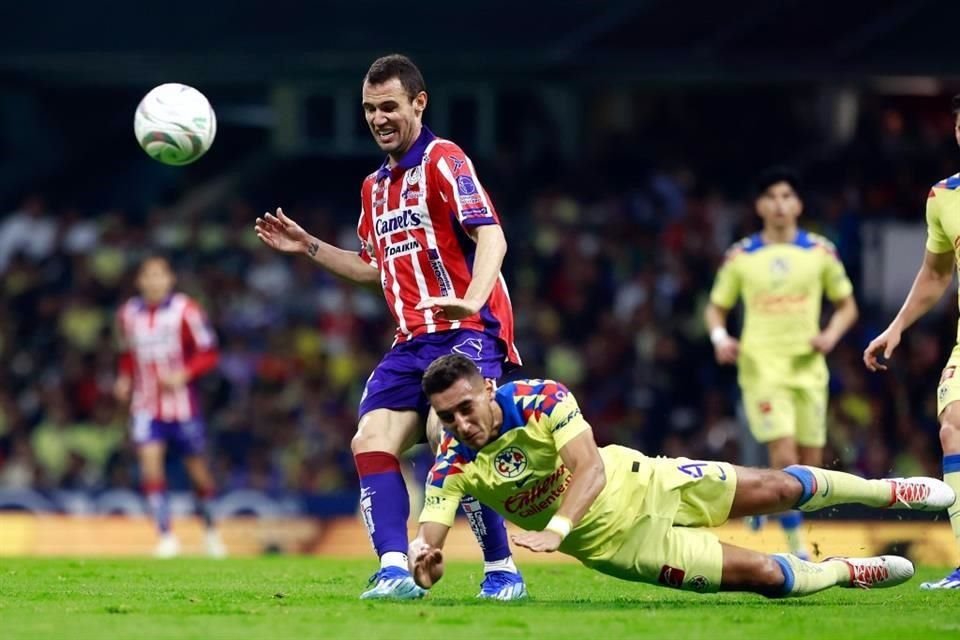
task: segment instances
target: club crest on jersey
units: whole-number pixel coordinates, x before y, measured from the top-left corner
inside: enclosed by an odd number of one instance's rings
[[[782,256],[774,257],[770,264],[770,273],[774,286],[777,286],[783,283],[790,271],[790,265],[788,260]]]
[[[494,462],[494,467],[498,474],[508,479],[516,478],[524,472],[528,465],[526,454],[520,448],[510,446],[496,455]]]
[[[415,185],[419,183],[421,176],[421,170],[419,166],[415,166],[407,172],[406,177],[406,181],[408,185]]]

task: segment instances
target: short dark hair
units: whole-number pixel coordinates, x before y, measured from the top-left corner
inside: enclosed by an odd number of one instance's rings
[[[802,183],[798,173],[794,169],[784,166],[775,166],[765,169],[756,179],[754,185],[754,197],[759,198],[772,186],[778,183],[783,182],[787,183],[798,196],[802,198]]]
[[[951,104],[951,112],[956,116],[960,111],[960,93],[952,97]]]
[[[382,84],[394,78],[399,80],[409,98],[413,99],[422,91],[426,90],[425,82],[420,71],[409,57],[399,54],[392,54],[378,58],[372,63],[364,78],[364,82],[377,85]]]
[[[155,262],[162,262],[169,271],[174,272],[173,261],[165,254],[158,252],[152,252],[145,255],[140,261],[138,266],[137,273],[142,272],[145,267],[150,263]]]
[[[456,354],[449,354],[435,359],[427,368],[422,379],[422,390],[427,397],[446,390],[462,379],[482,378],[480,371],[475,362],[462,355]]]

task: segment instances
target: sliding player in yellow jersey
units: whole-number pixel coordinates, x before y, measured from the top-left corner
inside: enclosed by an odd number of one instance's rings
[[[757,184],[756,211],[763,221],[763,230],[733,245],[715,279],[705,317],[717,361],[722,364],[736,363],[744,408],[751,432],[757,441],[767,446],[770,467],[781,469],[796,464],[822,466],[826,436],[826,414],[829,376],[825,357],[857,319],[858,312],[851,283],[830,241],[799,228],[797,221],[803,210],[797,176],[788,169],[774,168],[763,174]],[[791,552],[802,558],[809,558],[801,533],[802,515],[796,510],[779,515]],[[744,325],[739,342],[726,331],[727,314],[740,298],[744,305]],[[821,303],[825,293],[835,309],[825,329],[820,327]]]
[[[881,508],[941,509],[955,501],[955,494],[943,481],[927,478],[872,480],[798,464],[782,471],[744,468],[722,462],[647,457],[635,450],[619,446],[597,447],[591,429],[571,392],[559,382],[548,380],[519,380],[495,389],[468,358],[455,354],[439,357],[426,370],[421,384],[444,429],[434,465],[428,475],[420,529],[409,550],[410,570],[420,587],[431,588],[444,572],[442,548],[462,495],[471,494],[528,532],[513,537],[514,543],[537,552],[562,551],[590,568],[623,579],[703,592],[726,590],[752,591],[771,597],[803,596],[831,587],[888,587],[904,582],[914,574],[911,562],[898,556],[829,559],[815,564],[790,555],[769,555],[722,543],[704,528],[719,525],[731,517],[777,512],[793,507],[811,511],[851,501]]]
[[[929,191],[926,206],[927,235],[925,256],[912,286],[899,312],[887,328],[869,344],[864,353],[864,363],[870,371],[887,370],[887,365],[878,361],[879,356],[889,359],[900,342],[903,332],[937,303],[952,282],[954,269],[960,269],[960,174],[955,174],[934,185]],[[956,491],[960,491],[960,401],[960,374],[956,371],[960,363],[960,328],[958,328],[958,343],[952,351],[941,376],[937,394],[937,408],[940,425],[939,435],[943,452],[943,479]],[[942,580],[920,585],[925,589],[960,589],[960,566]],[[947,511],[953,532],[960,550],[960,505],[955,505]],[[956,141],[960,146],[960,95],[953,97],[952,108]]]

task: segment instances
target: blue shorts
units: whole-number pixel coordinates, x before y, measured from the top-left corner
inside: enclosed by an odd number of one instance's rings
[[[429,403],[421,387],[422,376],[427,368],[436,358],[453,353],[464,355],[474,361],[485,378],[497,380],[503,376],[506,359],[506,346],[497,338],[474,330],[462,329],[418,336],[411,340],[397,345],[386,354],[368,378],[359,407],[359,418],[374,409],[415,410],[425,418],[429,411]]]
[[[148,414],[133,415],[131,423],[131,433],[134,444],[138,447],[152,442],[161,441],[185,456],[201,455],[206,449],[205,426],[204,421],[198,418],[187,421],[160,421]]]

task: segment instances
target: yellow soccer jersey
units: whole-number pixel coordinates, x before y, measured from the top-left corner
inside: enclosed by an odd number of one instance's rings
[[[928,195],[926,210],[927,234],[926,249],[932,253],[940,254],[950,252],[954,254],[958,269],[960,269],[960,205],[960,174],[956,174],[939,182],[932,187]],[[958,327],[958,341],[960,341],[960,327]]]
[[[522,380],[503,385],[496,393],[496,401],[503,411],[504,420],[498,437],[476,452],[444,431],[434,464],[427,478],[424,507],[419,522],[437,522],[452,527],[460,499],[467,493],[502,514],[506,519],[526,530],[542,530],[559,508],[572,477],[562,461],[558,451],[575,437],[590,429],[574,397],[564,385],[551,380]],[[643,457],[629,449],[612,446],[601,449],[608,482],[592,506],[562,544],[560,550],[582,560],[606,557],[617,550],[606,544],[621,528],[635,519],[643,500],[630,497],[644,487],[650,468],[634,469],[629,495],[622,488],[633,463],[624,456]]]
[[[811,339],[818,334],[823,294],[834,302],[852,295],[853,287],[832,244],[819,235],[799,230],[793,243],[766,244],[758,233],[735,244],[728,252],[724,263],[718,272],[710,297],[712,303],[726,309],[732,308],[739,298],[743,298],[745,317],[741,339],[741,351],[755,359],[781,358],[812,354]]]

